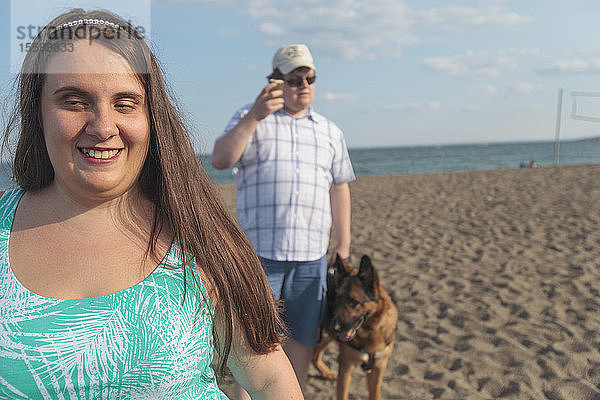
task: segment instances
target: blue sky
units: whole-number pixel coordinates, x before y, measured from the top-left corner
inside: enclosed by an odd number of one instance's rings
[[[480,1],[392,0],[331,0],[327,1],[249,0],[195,1],[191,0],[123,1],[102,1],[102,6],[130,17],[149,31],[152,44],[187,122],[192,127],[200,151],[211,151],[213,143],[237,108],[253,100],[266,81],[274,51],[283,44],[307,43],[313,53],[317,69],[315,109],[333,120],[343,129],[349,148],[408,145],[554,140],[559,88],[564,87],[561,138],[572,139],[600,135],[600,97],[578,95],[600,92],[600,4],[597,0],[543,1],[484,0]],[[33,25],[42,25],[70,4],[95,9],[101,2],[79,1],[12,1],[0,0],[0,35],[0,87],[3,97],[11,91],[11,55],[17,51],[15,27],[23,18]],[[25,14],[15,12],[19,3],[28,4]],[[572,117],[574,102],[576,115],[586,117],[584,121]]]

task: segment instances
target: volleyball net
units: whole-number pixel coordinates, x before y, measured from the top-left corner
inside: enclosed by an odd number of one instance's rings
[[[572,100],[570,116],[576,120],[592,122],[600,122],[600,92],[572,91],[571,96]]]
[[[556,119],[555,144],[554,157],[554,165],[559,165],[560,142],[565,130],[570,134],[574,134],[583,139],[596,139],[600,138],[600,134],[598,128],[595,124],[587,124],[590,122],[595,123],[600,122],[600,92],[590,91],[565,91],[561,87],[558,92],[558,99]],[[563,108],[563,99],[566,104]],[[568,103],[570,99],[570,108]],[[564,132],[561,136],[561,130]]]

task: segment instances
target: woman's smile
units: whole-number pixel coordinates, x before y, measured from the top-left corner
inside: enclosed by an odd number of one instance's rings
[[[87,158],[99,160],[106,160],[114,158],[120,153],[121,149],[111,149],[89,148],[79,148],[79,151]]]

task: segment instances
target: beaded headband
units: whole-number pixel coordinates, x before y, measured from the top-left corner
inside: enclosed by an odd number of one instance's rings
[[[62,34],[65,33],[65,29],[70,30],[68,40],[78,39],[89,40],[90,46],[93,40],[103,37],[107,39],[121,39],[120,33],[127,35],[124,39],[132,38],[139,39],[143,42],[143,38],[134,27],[129,24],[125,26],[102,19],[90,18],[83,18],[59,24],[55,27],[48,26],[49,31],[48,36],[49,41],[42,43],[36,47],[37,51],[71,52],[74,47],[65,47],[65,43],[60,42],[52,43],[52,39],[65,39]],[[132,63],[131,65],[137,73],[149,73],[148,67],[145,63],[139,64]],[[105,73],[101,69],[96,70],[92,68],[86,72],[95,73]],[[61,74],[60,70],[49,72],[46,68],[45,73],[57,72]],[[79,28],[84,28],[84,32],[78,32]],[[93,25],[100,26],[99,28],[94,28]],[[79,70],[78,73],[84,73]],[[73,46],[70,42],[68,45]],[[60,38],[58,37],[60,30]]]
[[[54,29],[57,30],[80,25],[105,25],[113,28],[118,30],[120,27],[119,25],[108,21],[97,19],[81,19],[61,24]]]

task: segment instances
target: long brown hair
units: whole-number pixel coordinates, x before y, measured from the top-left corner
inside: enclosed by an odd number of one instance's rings
[[[212,182],[196,157],[188,131],[175,107],[154,55],[140,35],[133,31],[134,35],[122,33],[121,38],[100,36],[94,39],[121,55],[128,60],[145,89],[150,121],[150,144],[147,156],[139,177],[139,184],[143,193],[155,206],[153,230],[149,239],[148,252],[153,252],[161,230],[167,226],[174,234],[184,255],[188,255],[182,268],[190,268],[190,261],[194,258],[197,268],[218,297],[213,300],[217,317],[213,326],[213,336],[220,355],[219,371],[224,373],[232,342],[234,326],[242,328],[248,344],[256,353],[265,354],[275,349],[282,339],[283,326],[261,265],[251,245],[221,200]],[[87,11],[74,9],[53,19],[37,36],[31,46],[33,50],[26,55],[18,80],[19,88],[19,102],[5,129],[3,147],[7,147],[13,134],[18,137],[13,162],[13,177],[23,190],[36,191],[49,185],[54,180],[54,171],[45,147],[41,116],[41,93],[45,78],[44,69],[51,55],[47,49],[77,40],[73,35],[58,35],[64,24],[78,22],[68,28],[73,30],[82,25],[105,29],[113,24],[133,29],[126,21],[114,14],[103,10]]]

